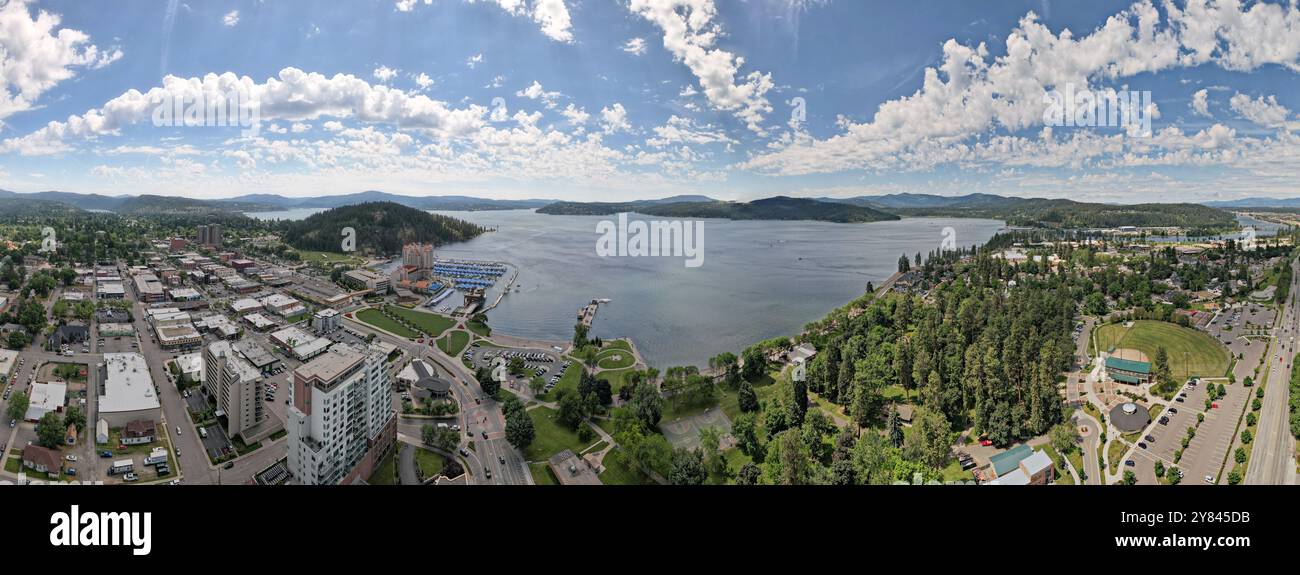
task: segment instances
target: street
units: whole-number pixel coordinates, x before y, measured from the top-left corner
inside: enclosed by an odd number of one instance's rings
[[[1268,360],[1272,368],[1269,375],[1255,443],[1244,482],[1253,485],[1274,485],[1293,484],[1296,478],[1295,439],[1290,430],[1289,389],[1293,367],[1292,361],[1295,356],[1294,339],[1300,329],[1297,312],[1297,297],[1300,265],[1292,261],[1293,278],[1288,299],[1276,332],[1273,349]]]

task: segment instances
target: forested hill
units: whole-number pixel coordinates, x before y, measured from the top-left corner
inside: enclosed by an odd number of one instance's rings
[[[1014,226],[1057,228],[1113,228],[1125,226],[1144,227],[1178,227],[1196,230],[1215,230],[1232,229],[1236,227],[1235,217],[1226,211],[1197,204],[1158,204],[1154,203],[1123,205],[1078,202],[1064,199],[1016,198],[981,195],[963,197],[942,205],[921,205],[886,207],[882,209],[905,216],[974,217],[1001,219]],[[874,199],[867,197],[841,200],[854,205],[875,205]]]
[[[404,244],[415,242],[431,243],[437,245],[468,240],[483,233],[483,228],[459,219],[433,214],[391,202],[372,202],[336,208],[319,213],[300,221],[288,223],[283,237],[285,242],[300,250],[340,252],[343,230],[350,227],[356,231],[356,247],[359,252],[374,254],[391,254],[399,252]]]
[[[885,213],[870,207],[824,202],[812,199],[783,197],[779,196],[745,203],[715,201],[654,203],[641,202],[619,203],[586,203],[560,202],[539,209],[538,213],[554,215],[611,215],[621,213],[638,213],[651,216],[681,218],[718,218],[736,220],[811,220],[841,223],[855,223],[896,220],[898,216]]]

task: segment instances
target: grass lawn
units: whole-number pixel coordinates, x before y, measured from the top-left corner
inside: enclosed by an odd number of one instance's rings
[[[1108,448],[1108,457],[1107,455],[1108,466],[1111,474],[1114,474],[1122,464],[1121,458],[1125,452],[1129,449],[1129,445],[1122,441],[1117,440],[1112,442]]]
[[[731,477],[737,476],[740,470],[745,464],[753,461],[751,457],[745,454],[739,448],[734,448],[724,451],[722,454],[727,463],[728,471]]]
[[[1075,447],[1066,457],[1079,475],[1082,480],[1086,483],[1086,471],[1081,448]]]
[[[347,264],[359,266],[365,263],[363,259],[355,256],[339,253],[313,251],[297,250],[301,260],[306,263],[317,264]]]
[[[605,469],[598,477],[605,485],[654,485],[654,481],[644,474],[631,463],[621,449],[615,449],[606,455],[603,461]]]
[[[942,481],[946,482],[969,481],[973,481],[974,477],[972,472],[961,468],[961,464],[955,457],[945,468],[941,470],[942,477]]]
[[[565,371],[557,385],[550,391],[537,396],[540,399],[547,401],[554,399],[562,389],[568,390],[569,393],[576,393],[578,384],[581,378],[583,368],[580,362],[574,361],[574,363]],[[611,379],[611,387],[614,383]],[[617,389],[613,393],[617,395]]]
[[[388,313],[404,319],[429,335],[436,337],[455,325],[455,320],[438,315],[410,310],[397,306],[389,306],[385,308]]]
[[[371,476],[367,479],[367,483],[374,485],[396,485],[396,468],[395,455],[399,449],[395,448],[390,450],[386,457],[383,458]]]
[[[1100,351],[1107,351],[1113,348],[1128,348],[1141,350],[1153,363],[1158,347],[1163,346],[1168,354],[1171,372],[1176,377],[1182,378],[1195,376],[1219,377],[1225,374],[1230,362],[1230,357],[1223,345],[1206,333],[1165,322],[1144,320],[1134,322],[1133,328],[1125,328],[1123,323],[1108,324],[1096,329],[1095,343]]]
[[[491,328],[485,323],[474,321],[470,321],[466,323],[466,327],[471,331],[481,337],[485,338],[491,336]]]
[[[593,434],[593,440],[586,442],[579,440],[577,433],[557,421],[559,412],[543,407],[539,407],[528,412],[533,420],[536,434],[534,440],[525,451],[525,458],[529,461],[546,461],[553,455],[567,449],[572,450],[575,454],[581,452],[589,446],[601,441],[599,437]]]
[[[612,340],[603,342],[603,350],[616,350],[631,351],[631,344],[625,340]]]
[[[606,379],[610,381],[612,392],[615,396],[627,383],[627,376],[632,373],[633,369],[624,369],[622,370],[608,371],[597,373],[597,379]]]
[[[358,320],[394,334],[400,337],[412,338],[416,338],[421,335],[413,330],[395,322],[376,309],[367,309],[355,313],[355,316]]]
[[[453,331],[437,341],[439,349],[445,353],[453,357],[459,356],[463,351],[465,347],[469,344],[470,336],[468,332],[456,330],[458,331]]]
[[[635,359],[630,351],[618,349],[614,349],[601,352],[597,357],[597,366],[601,369],[621,369],[630,367],[635,363]]]
[[[532,477],[535,485],[558,485],[558,482],[546,462],[540,463],[533,463],[529,464]]]
[[[421,448],[415,448],[415,459],[418,466],[422,473],[422,477],[426,479],[437,475],[441,473],[445,464],[445,459],[443,455]]]
[[[1047,454],[1052,461],[1055,468],[1055,472],[1057,476],[1056,484],[1063,485],[1074,485],[1074,479],[1065,468],[1064,463],[1060,455],[1050,443],[1042,446],[1043,451]]]

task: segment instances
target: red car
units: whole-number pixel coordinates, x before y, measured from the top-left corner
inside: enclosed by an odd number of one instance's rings
[[[1211,409],[1217,409],[1218,407],[1217,403],[1212,403]]]
[[[984,439],[980,441],[980,445],[986,447],[992,446],[993,444],[994,443],[990,440],[988,439]]]

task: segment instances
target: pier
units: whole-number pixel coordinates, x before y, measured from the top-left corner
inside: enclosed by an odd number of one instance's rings
[[[593,299],[591,302],[578,310],[577,317],[581,324],[586,327],[590,328],[595,318],[599,305],[598,300]]]

